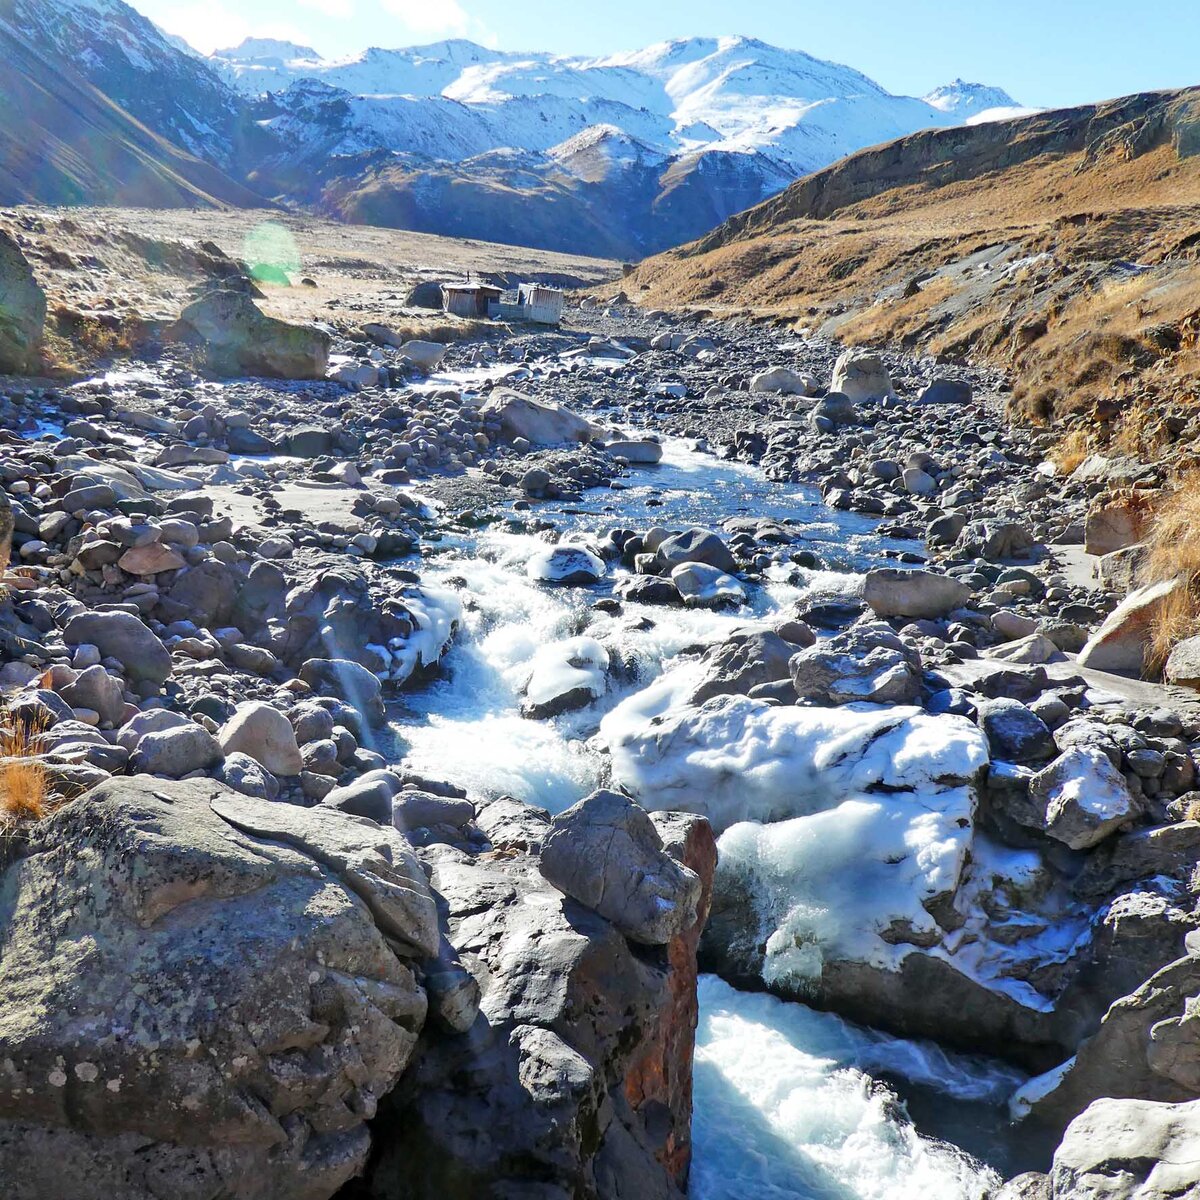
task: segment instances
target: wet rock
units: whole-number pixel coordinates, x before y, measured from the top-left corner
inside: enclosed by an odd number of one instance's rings
[[[564,543],[537,553],[528,561],[526,574],[531,578],[545,583],[567,586],[584,586],[595,582],[604,577],[606,570],[603,560],[586,547]]]
[[[659,561],[666,567],[675,567],[685,563],[702,563],[731,575],[737,572],[737,564],[730,550],[718,535],[707,530],[693,528],[682,533],[664,538],[657,546],[655,553]]]
[[[531,674],[525,686],[522,714],[532,719],[546,719],[585,707],[603,695],[607,689],[608,653],[602,645],[593,638],[582,636],[539,647],[533,658]]]
[[[694,923],[701,896],[701,879],[663,852],[661,838],[648,814],[626,796],[599,790],[553,819],[539,859],[539,871],[556,888],[608,919],[629,939],[647,945],[664,945]]]
[[[1051,732],[1044,723],[1030,708],[1016,700],[999,699],[981,699],[976,703],[977,721],[987,736],[993,758],[1014,763],[1028,763],[1049,758],[1057,752]]]
[[[671,569],[670,580],[685,605],[690,608],[718,608],[741,605],[747,601],[746,591],[737,580],[717,567],[697,562],[685,562]]]

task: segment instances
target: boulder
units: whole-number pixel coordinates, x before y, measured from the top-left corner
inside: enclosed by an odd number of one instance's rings
[[[442,343],[414,339],[404,342],[400,347],[401,354],[424,370],[432,371],[440,364],[447,351],[448,347]]]
[[[1146,668],[1146,657],[1154,625],[1165,606],[1171,603],[1187,585],[1185,579],[1177,578],[1141,587],[1129,595],[1108,617],[1090,637],[1077,659],[1080,666],[1100,670],[1141,675]]]
[[[68,621],[63,631],[64,640],[69,647],[87,644],[97,646],[103,658],[112,658],[120,663],[128,679],[158,686],[166,681],[172,670],[171,655],[162,642],[138,617],[124,611],[91,611],[78,614]]]
[[[608,651],[592,637],[581,636],[540,646],[533,656],[531,674],[525,686],[522,715],[534,719],[546,719],[587,706],[604,694],[607,689]]]
[[[885,399],[894,394],[890,376],[882,360],[878,355],[854,350],[845,350],[836,361],[829,392],[843,393],[854,404]]]
[[[223,754],[220,744],[202,725],[191,722],[145,734],[139,739],[129,761],[130,772],[178,779],[196,772],[207,771],[221,762]]]
[[[744,604],[747,600],[747,593],[738,580],[717,567],[697,562],[685,562],[671,569],[670,580],[685,606],[691,608],[719,608]]]
[[[973,399],[973,391],[971,385],[965,381],[940,377],[931,381],[918,395],[918,402],[922,404],[967,404]]]
[[[820,429],[827,429],[857,424],[858,414],[853,401],[850,397],[839,391],[831,391],[815,403],[810,412],[810,422]]]
[[[526,572],[529,578],[545,583],[566,586],[585,586],[596,582],[604,577],[606,570],[604,562],[600,557],[584,546],[563,543],[535,554],[527,563]]]
[[[766,684],[790,680],[790,661],[797,647],[772,632],[736,633],[705,656],[703,679],[689,695],[689,703],[699,705],[716,695],[748,695],[753,688]]]
[[[1200,689],[1200,636],[1193,636],[1177,642],[1172,648],[1164,668],[1164,679],[1169,683],[1177,685]]]
[[[435,914],[425,880],[398,834],[373,828],[370,839],[385,839],[392,864],[348,845],[359,833],[351,818],[326,812],[318,823],[303,809],[248,800],[207,779],[182,783],[124,779],[108,782],[35,827],[26,855],[6,871],[0,903],[0,1176],[11,1199],[160,1200],[163,1196],[226,1197],[230,1200],[325,1200],[363,1169],[371,1145],[367,1122],[409,1062],[426,1014],[425,993],[398,952],[415,956],[436,942]],[[391,918],[401,887],[420,902],[419,950]]]
[[[1154,512],[1148,493],[1141,491],[1126,491],[1098,498],[1090,507],[1085,520],[1084,547],[1087,553],[1102,556],[1127,548],[1143,541],[1153,524]]]
[[[599,435],[600,430],[585,419],[556,404],[534,399],[512,390],[496,389],[480,411],[484,420],[498,422],[502,435],[509,440],[523,438],[535,445],[557,445],[570,442],[588,442]]]
[[[987,699],[981,698],[975,702],[977,721],[987,736],[992,758],[1007,762],[1026,763],[1047,759],[1056,753],[1056,747],[1050,730],[1032,710],[1019,701],[1006,698]]]
[[[1140,809],[1122,775],[1102,750],[1088,746],[1074,746],[1033,777],[1029,787],[1030,800],[1045,813],[1044,828],[1048,835],[1075,850],[1087,849],[1098,844],[1139,815]]]
[[[662,839],[648,813],[627,797],[611,791],[597,791],[553,819],[539,859],[539,871],[553,886],[613,923],[629,940],[648,945],[664,945],[695,923],[701,892],[700,877],[664,853]]]
[[[964,581],[930,571],[893,568],[883,568],[867,571],[862,597],[878,617],[902,617],[916,619],[938,619],[965,605],[971,597],[972,588]]]
[[[726,544],[716,533],[698,528],[692,528],[682,533],[668,537],[660,542],[655,553],[659,561],[666,567],[673,567],[686,563],[703,563],[731,575],[737,572],[737,563]]]
[[[1171,1104],[1132,1099],[1099,1099],[1072,1122],[1055,1153],[1050,1175],[1053,1200],[1180,1200],[1200,1194],[1200,1101]]]
[[[769,393],[807,397],[813,395],[815,390],[815,381],[809,376],[782,366],[776,366],[760,372],[750,380],[750,391],[758,393]]]
[[[631,464],[642,465],[654,465],[659,463],[663,456],[663,448],[660,442],[647,439],[640,440],[618,440],[610,442],[605,446],[606,451],[613,456],[622,458]]]
[[[373,1126],[379,1149],[367,1169],[362,1192],[375,1200],[403,1196],[411,1200],[483,1198],[635,1197],[639,1200],[683,1200],[690,1154],[691,1068],[696,1020],[695,947],[704,913],[660,950],[633,944],[608,920],[555,889],[537,870],[536,846],[550,827],[546,813],[506,797],[482,806],[476,821],[492,843],[485,854],[434,844],[421,851],[445,916],[446,939],[437,963],[426,969],[432,1009],[441,1028],[427,1024],[419,1059],[383,1103]],[[716,852],[706,822],[692,820],[661,835],[703,879],[699,894],[702,907]],[[478,982],[475,1002],[464,982],[464,969]],[[618,880],[618,891],[637,886],[628,877]]]
[[[123,718],[125,704],[122,683],[99,664],[82,671],[74,681],[61,689],[61,696],[75,709],[89,709],[97,713],[103,726],[118,726]]]
[[[357,662],[344,659],[314,659],[304,661],[299,672],[300,679],[318,691],[326,692],[346,702],[369,720],[382,718],[384,711],[382,696],[382,685],[378,677]]]
[[[295,325],[264,315],[247,293],[222,288],[211,291],[184,308],[179,323],[200,337],[204,343],[210,368],[220,375],[255,375],[288,379],[324,379],[329,363],[330,335],[315,326]]]
[[[837,705],[859,702],[886,704],[911,704],[919,697],[921,688],[921,662],[918,654],[885,626],[872,625],[853,628],[801,651],[792,657],[789,668],[797,695],[818,704]]]
[[[967,524],[960,533],[954,547],[956,556],[967,558],[981,557],[990,562],[999,562],[1016,558],[1028,558],[1037,547],[1037,542],[1027,527],[1019,522],[998,518],[984,518]]]
[[[245,754],[273,774],[284,776],[298,776],[304,765],[293,729],[286,716],[272,705],[259,701],[251,701],[239,705],[233,716],[224,724],[219,736],[220,747],[226,756],[235,753]]]
[[[0,374],[24,374],[36,371],[42,342],[47,307],[45,293],[35,279],[28,262],[14,237],[6,230],[0,230]]]

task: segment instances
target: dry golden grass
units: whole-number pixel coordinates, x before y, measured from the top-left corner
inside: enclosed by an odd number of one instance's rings
[[[49,810],[51,798],[50,778],[45,763],[40,756],[46,729],[40,722],[29,724],[10,715],[0,727],[0,832],[33,821],[41,820]]]
[[[1162,603],[1153,623],[1146,664],[1152,672],[1161,671],[1172,648],[1179,641],[1200,631],[1200,474],[1190,474],[1181,479],[1177,487],[1159,509],[1148,540],[1149,550],[1146,566],[1146,579],[1151,583],[1181,578],[1185,584]]]
[[[1070,431],[1059,442],[1049,456],[1059,473],[1064,476],[1072,473],[1091,453],[1091,440],[1087,431],[1081,428]]]

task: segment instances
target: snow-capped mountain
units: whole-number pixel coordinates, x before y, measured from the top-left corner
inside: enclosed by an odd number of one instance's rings
[[[57,178],[90,179],[89,185],[46,186],[36,170],[36,151],[13,153],[0,170],[9,197],[87,202],[91,193],[137,199],[141,180],[154,178],[152,196],[162,196],[172,170],[203,194],[225,197],[248,185],[260,196],[343,218],[590,253],[638,257],[699,236],[728,217],[856,149],[924,128],[978,120],[1013,102],[1004,92],[958,81],[921,99],[891,94],[858,71],[748,38],[690,38],[599,58],[495,51],[461,39],[402,49],[372,49],[338,61],[291,41],[255,38],[206,58],[170,37],[122,0],[0,0],[0,31],[15,49],[0,52],[0,99],[17,112],[31,104],[16,97],[54,95],[36,114],[38,129],[72,128],[82,119],[65,79],[82,77],[101,102],[112,102],[113,139],[154,140],[149,176],[123,153],[125,177],[102,187],[106,155],[98,147],[78,173],[72,165],[93,144],[84,136]],[[49,90],[40,81],[62,63],[62,85]]]
[[[240,153],[257,145],[256,131],[240,101],[202,58],[183,53],[150,21],[121,0],[5,0],[0,6],[0,20],[33,49],[77,72],[137,120],[186,151],[227,169],[237,167]]]
[[[455,101],[480,114],[493,131],[494,145],[539,150],[596,124],[612,125],[670,155],[710,150],[765,153],[797,174],[814,170],[862,147],[931,126],[957,124],[986,109],[1016,104],[1003,90],[956,82],[921,99],[892,95],[858,71],[751,38],[697,38],[668,42],[630,53],[596,58],[498,52],[459,39],[401,50],[371,49],[349,59],[325,60],[309,49],[282,43],[249,42],[211,57],[217,71],[248,98],[287,90],[299,80],[315,80],[358,98],[353,110],[354,138],[369,137],[374,123],[378,146],[406,152],[397,123],[398,97],[409,117],[419,123],[413,101]],[[452,120],[446,133],[451,142],[436,158],[457,159],[458,123]]]
[[[590,235],[586,248],[572,241],[589,222],[563,218],[560,237],[551,226],[539,234],[557,249],[584,248],[637,256],[704,233],[708,224],[770,195],[796,178],[863,147],[928,127],[958,124],[1013,100],[1000,90],[956,82],[924,99],[893,95],[856,70],[748,37],[673,40],[629,53],[593,58],[495,51],[461,39],[397,50],[371,49],[346,59],[327,59],[308,47],[257,39],[211,56],[214,71],[256,106],[260,123],[287,147],[276,163],[282,191],[308,184],[308,201],[354,219],[365,219],[360,204],[409,222],[423,202],[462,203],[473,187],[483,193],[469,207],[481,221],[489,195],[496,210],[505,171],[528,205],[550,205],[562,216],[578,204],[605,204],[598,216],[607,236]],[[359,168],[369,171],[368,197],[359,198],[349,176]],[[498,229],[485,219],[479,236],[522,235],[502,220]],[[460,186],[442,193],[450,177]]]
[[[1010,109],[1020,107],[1010,95],[1002,89],[956,79],[949,84],[938,87],[923,97],[924,102],[945,113],[955,115],[962,121],[993,109]]]

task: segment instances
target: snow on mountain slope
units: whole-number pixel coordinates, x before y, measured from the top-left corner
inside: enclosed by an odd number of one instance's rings
[[[977,83],[969,83],[960,78],[935,89],[923,98],[926,103],[948,114],[953,114],[963,121],[972,116],[994,109],[1018,109],[1022,108],[1005,90]]]
[[[435,102],[446,98],[485,111],[501,144],[541,150],[596,123],[612,124],[635,138],[678,154],[710,149],[748,153],[762,151],[797,175],[814,170],[858,149],[927,127],[956,124],[987,109],[1015,104],[1003,91],[957,81],[925,100],[892,95],[856,70],[749,38],[686,38],[628,53],[596,58],[498,52],[459,40],[400,50],[369,50],[353,58],[329,62],[298,47],[248,44],[212,59],[222,76],[248,96],[284,89],[300,78],[316,80],[363,98],[378,98],[378,146],[407,151],[391,100],[398,95]],[[356,131],[363,136],[371,120],[367,106],[355,107]],[[454,160],[453,145],[436,157]],[[554,129],[539,130],[544,118]]]
[[[179,51],[155,25],[121,0],[6,0],[0,6],[0,18],[13,33],[49,59],[63,61],[146,126],[191,153],[227,168],[234,166],[240,149],[254,144],[254,134],[241,99],[224,85],[207,61]]]

